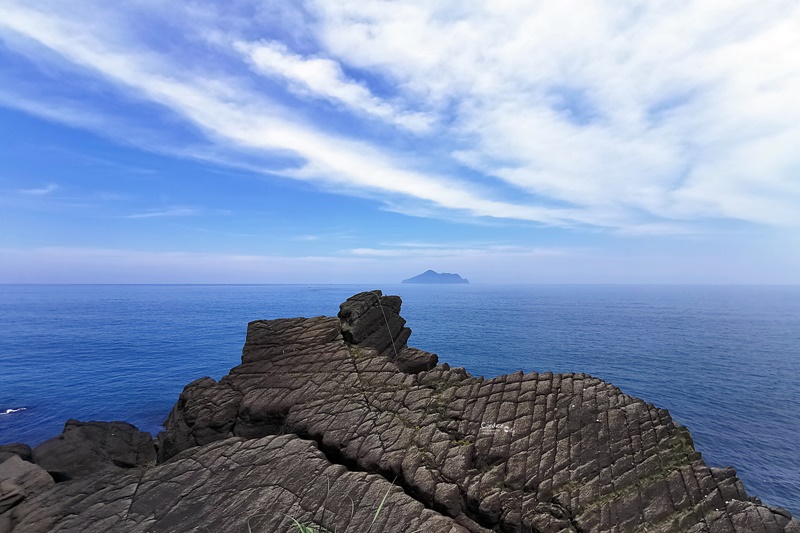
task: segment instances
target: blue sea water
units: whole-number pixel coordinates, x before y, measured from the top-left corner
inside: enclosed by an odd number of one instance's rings
[[[800,287],[664,286],[500,286],[494,285],[438,286],[398,285],[374,286],[0,285],[0,443],[25,442],[34,445],[60,433],[66,419],[127,421],[155,434],[186,383],[206,375],[219,379],[238,363],[249,320],[337,314],[339,303],[356,292],[378,288],[403,297],[403,315],[414,332],[409,344],[439,354],[440,360],[487,377],[518,370],[590,373],[613,383],[625,392],[670,410],[676,420],[689,427],[697,447],[711,466],[734,466],[751,494],[800,515]]]

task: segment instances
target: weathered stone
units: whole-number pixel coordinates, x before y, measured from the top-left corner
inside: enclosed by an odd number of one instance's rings
[[[26,444],[18,443],[17,443],[0,446],[0,463],[14,456],[17,456],[26,461],[31,462],[32,460],[32,449]]]
[[[135,426],[124,422],[81,422],[69,419],[66,423],[62,434],[41,444],[33,449],[33,461],[50,473],[57,482],[78,478],[106,469],[131,468],[156,462],[156,453],[153,440],[149,433],[139,431]]]
[[[389,355],[399,355],[411,334],[411,330],[405,327],[405,320],[399,315],[401,303],[400,297],[394,296],[383,296],[380,290],[358,293],[349,298],[340,307],[339,317],[341,324],[341,333],[345,342],[364,348],[374,348],[379,353]]]
[[[380,531],[387,532],[415,531],[453,533],[469,533],[452,519],[426,508],[380,475],[350,471],[344,466],[330,463],[312,442],[288,435],[246,440],[231,438],[187,450],[166,463],[133,472],[104,472],[54,487],[31,502],[23,501],[11,513],[13,532],[42,533],[55,530],[86,533],[227,531],[234,532],[288,532],[294,530],[293,519],[307,526],[323,528],[327,531],[352,532]]]
[[[398,366],[389,333],[398,338],[403,324],[391,325],[399,304],[376,291],[357,294],[342,305],[338,320],[309,319],[305,327],[298,321],[251,322],[242,364],[219,384],[205,389],[195,405],[207,405],[230,389],[259,400],[241,405],[231,433],[241,435],[242,421],[252,434],[255,419],[272,420],[263,430],[291,432],[317,441],[326,454],[343,463],[394,478],[421,501],[471,528],[506,530],[534,527],[543,532],[577,530],[579,524],[590,524],[595,530],[653,528],[682,518],[687,529],[708,519],[726,500],[747,498],[733,472],[710,469],[699,459],[686,429],[676,425],[666,412],[622,393],[610,384],[584,374],[515,374],[481,381],[445,364],[426,370],[404,369],[414,373],[398,380]],[[680,494],[673,501],[672,494],[683,475],[693,479]],[[165,438],[188,429],[167,423]],[[186,404],[169,416],[179,418],[193,407]],[[317,330],[311,337],[328,341],[310,347],[309,330]],[[685,516],[688,508],[697,510],[688,520]],[[384,339],[371,346],[370,341],[380,335]],[[751,508],[740,512],[755,516]],[[279,430],[274,420],[284,421]],[[199,431],[196,424],[187,431]]]
[[[399,352],[397,357],[391,359],[400,370],[407,373],[414,374],[434,368],[438,361],[438,355],[414,348],[405,347]]]
[[[55,484],[53,479],[45,470],[38,466],[25,461],[15,454],[14,456],[0,464],[0,515],[17,505],[26,498],[42,491]]]

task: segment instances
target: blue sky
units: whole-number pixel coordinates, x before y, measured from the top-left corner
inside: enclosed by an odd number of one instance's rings
[[[706,0],[689,2],[591,1],[250,1],[206,2],[6,0],[0,30],[0,283],[392,283],[428,269],[457,272],[475,282],[586,283],[800,283],[800,5],[796,1]]]

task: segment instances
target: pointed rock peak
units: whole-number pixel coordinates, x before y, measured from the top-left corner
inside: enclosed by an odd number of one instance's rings
[[[380,353],[393,353],[398,352],[405,347],[411,332],[405,325],[405,321],[400,315],[402,301],[399,296],[384,296],[380,290],[359,293],[349,298],[340,305],[339,319],[343,338],[349,344],[375,348]]]

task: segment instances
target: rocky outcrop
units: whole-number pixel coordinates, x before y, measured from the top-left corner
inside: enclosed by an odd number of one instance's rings
[[[412,331],[405,326],[406,322],[400,315],[401,299],[397,296],[383,296],[380,290],[356,294],[340,305],[339,324],[343,340],[350,345],[362,348],[371,348],[390,359],[401,371],[414,374],[431,369],[437,364],[438,358],[435,354],[408,347],[407,343]]]
[[[331,531],[409,531],[465,533],[453,520],[429,509],[380,476],[349,470],[343,466],[330,463],[313,442],[289,435],[253,439],[231,438],[187,450],[164,464],[122,473],[107,471],[58,486],[18,505],[6,516],[14,532],[39,533],[54,531],[90,533],[109,532],[248,532],[267,533],[296,531],[294,520],[311,527],[324,524]]]
[[[54,484],[52,477],[40,467],[22,460],[19,456],[13,456],[0,464],[0,515],[19,504],[25,498],[40,492]]]
[[[341,305],[338,315],[342,338],[348,344],[365,348],[374,348],[378,353],[390,356],[405,348],[412,331],[404,326],[406,322],[400,315],[401,299],[396,296],[383,296],[380,291],[360,293],[349,298]]]
[[[21,443],[13,443],[15,444],[4,445],[0,446],[0,463],[2,463],[13,456],[17,456],[25,461],[32,462],[32,450],[27,444]]]
[[[400,315],[400,300],[374,291],[355,295],[342,305],[339,316],[250,322],[240,364],[218,382],[206,377],[186,386],[158,438],[158,465],[99,472],[49,488],[0,515],[18,531],[248,531],[290,531],[293,519],[326,531],[523,532],[800,532],[800,524],[784,511],[767,507],[748,495],[732,469],[709,468],[695,450],[688,431],[674,422],[666,411],[629,396],[604,381],[584,374],[516,373],[487,380],[470,376],[465,370],[437,364],[435,355],[405,346],[410,333]]]
[[[86,476],[102,470],[131,468],[155,462],[156,452],[153,440],[149,433],[141,432],[133,425],[123,422],[81,422],[69,419],[66,423],[62,434],[41,444],[32,450],[32,461],[46,470],[57,481],[64,481]]]

